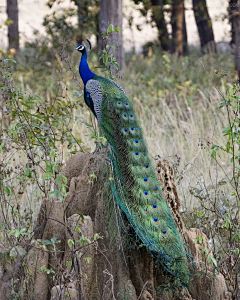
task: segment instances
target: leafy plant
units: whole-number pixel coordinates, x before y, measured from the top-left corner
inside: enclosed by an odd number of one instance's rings
[[[206,263],[213,263],[214,267],[220,269],[225,278],[231,292],[237,297],[239,290],[239,250],[240,228],[240,203],[239,201],[240,167],[240,91],[238,84],[228,89],[225,96],[220,92],[221,97],[219,108],[227,111],[227,126],[221,130],[224,138],[225,144],[207,143],[205,148],[209,153],[217,168],[223,170],[225,177],[220,180],[216,178],[215,184],[208,184],[202,183],[196,188],[191,187],[191,194],[199,200],[201,207],[201,211],[195,210],[198,223],[203,229],[207,231],[208,236],[212,242],[213,247],[214,257],[208,256],[208,253],[204,252],[206,255]],[[195,242],[202,243],[202,235]],[[223,166],[223,157],[226,163]]]
[[[119,69],[119,65],[117,61],[116,62],[116,57],[114,56],[113,51],[115,50],[115,46],[111,45],[110,45],[107,43],[110,36],[113,32],[117,33],[117,34],[123,29],[118,28],[114,28],[114,27],[111,23],[108,27],[106,32],[103,32],[101,33],[102,37],[106,44],[104,49],[99,52],[100,56],[99,55],[99,60],[102,61],[102,62],[104,66],[100,66],[96,68],[102,68],[101,72],[107,72],[107,78],[112,79],[116,78],[115,77],[114,69],[118,70]]]

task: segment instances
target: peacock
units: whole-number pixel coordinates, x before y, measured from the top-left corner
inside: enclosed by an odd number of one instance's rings
[[[82,55],[79,67],[79,72],[84,85],[84,98],[87,105],[91,110],[97,119],[99,128],[104,135],[108,142],[109,148],[109,157],[111,161],[112,169],[112,177],[109,181],[112,192],[120,208],[124,213],[128,221],[141,242],[156,259],[167,273],[172,277],[176,286],[187,286],[189,282],[189,275],[187,253],[183,240],[171,215],[169,208],[162,195],[162,188],[157,178],[155,167],[151,161],[146,142],[143,136],[143,132],[136,115],[133,105],[126,95],[122,87],[115,81],[98,76],[91,71],[88,65],[87,58],[87,50],[85,46],[81,44],[74,48],[79,51]]]

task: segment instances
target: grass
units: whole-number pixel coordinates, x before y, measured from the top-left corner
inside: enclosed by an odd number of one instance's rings
[[[179,157],[178,173],[180,177],[178,189],[185,207],[192,210],[196,203],[196,199],[189,193],[189,187],[195,186],[202,176],[208,182],[210,182],[209,170],[212,164],[207,144],[223,144],[222,130],[227,124],[226,112],[218,109],[220,96],[218,89],[223,91],[232,84],[232,77],[234,73],[234,66],[233,57],[223,53],[201,56],[198,50],[192,48],[189,56],[180,58],[176,55],[163,54],[155,49],[154,53],[150,49],[149,56],[126,54],[127,67],[123,76],[119,80],[120,85],[124,88],[127,95],[133,102],[144,131],[150,152],[153,158],[157,156],[168,159],[175,165]],[[21,90],[27,93],[40,95],[45,102],[53,98],[69,99],[82,105],[72,111],[73,117],[77,116],[97,127],[96,122],[84,102],[81,88],[83,87],[77,70],[80,57],[77,52],[69,52],[69,64],[73,66],[79,85],[73,79],[73,75],[68,66],[60,59],[58,54],[43,47],[39,49],[29,47],[21,53],[17,59],[17,63],[14,78]],[[81,139],[86,150],[93,151],[95,146],[93,139],[89,138],[89,127],[78,121],[71,123],[73,135]],[[90,65],[93,70],[97,64],[97,54],[93,52],[89,54]],[[63,161],[67,159],[67,148],[63,146]],[[226,176],[220,172],[219,177]],[[96,69],[96,74],[100,71]],[[226,70],[230,75],[226,75]]]

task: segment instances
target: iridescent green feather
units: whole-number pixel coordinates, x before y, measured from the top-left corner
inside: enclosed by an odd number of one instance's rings
[[[110,184],[113,194],[119,205],[126,215],[128,220],[143,244],[152,255],[154,255],[164,268],[168,272],[174,276],[176,285],[187,286],[189,281],[189,274],[187,258],[183,240],[170,213],[169,208],[162,196],[162,188],[157,178],[155,168],[152,164],[146,143],[144,139],[142,130],[137,118],[132,104],[123,92],[112,81],[96,76],[91,79],[98,81],[100,85],[102,94],[101,113],[101,117],[98,121],[101,130],[109,142],[111,151],[109,152],[109,156],[112,162],[112,177]]]

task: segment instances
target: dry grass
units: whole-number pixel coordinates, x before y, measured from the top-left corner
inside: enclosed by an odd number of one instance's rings
[[[204,181],[209,185],[214,177],[216,181],[216,171],[219,180],[227,176],[222,170],[214,168],[210,155],[209,148],[213,144],[224,144],[222,131],[227,125],[226,113],[223,109],[219,110],[220,95],[217,89],[224,90],[227,86],[232,84],[230,76],[226,76],[222,79],[220,74],[216,75],[216,70],[229,70],[229,73],[233,72],[233,65],[232,58],[223,54],[206,56],[201,61],[197,52],[193,51],[190,56],[179,59],[177,56],[169,56],[170,63],[164,59],[160,53],[151,54],[146,59],[141,56],[127,56],[127,68],[123,77],[119,81],[129,98],[134,104],[139,120],[142,125],[152,158],[159,157],[170,160],[176,170],[176,175],[179,185],[178,190],[182,198],[183,210],[188,209],[192,210],[197,203],[196,198],[191,195],[189,189],[200,185]],[[73,79],[72,73],[66,64],[59,60],[51,66],[34,64],[34,57],[30,57],[30,65],[23,69],[24,61],[20,61],[15,76],[19,83],[19,88],[27,93],[38,94],[49,101],[52,97],[65,97],[73,101],[80,100],[84,104],[73,112],[73,118],[78,117],[97,128],[97,124],[92,115],[84,103],[80,89]],[[77,120],[71,123],[73,135],[81,139],[83,143],[85,151],[93,151],[95,147],[94,141],[91,137],[90,128]],[[78,77],[77,68],[79,57],[76,52],[68,61],[74,66],[73,70]],[[62,161],[66,162],[69,151],[66,144],[58,150],[62,153]],[[223,153],[222,164],[227,173],[231,172],[230,168],[226,167],[227,163]],[[93,53],[89,60],[96,64],[97,57]],[[37,194],[32,192],[35,188],[29,185],[30,195]],[[21,164],[25,164],[24,158],[21,158]],[[77,98],[73,95],[78,92]],[[37,82],[36,78],[40,78]]]

